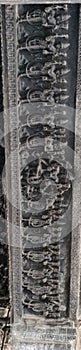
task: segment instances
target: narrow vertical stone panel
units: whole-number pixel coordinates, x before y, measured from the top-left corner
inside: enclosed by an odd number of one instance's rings
[[[10,292],[11,306],[13,303],[14,316],[16,311],[16,315],[20,316],[21,312],[21,291],[19,279],[17,279],[17,274],[19,277],[19,270],[20,272],[20,281],[21,281],[20,258],[21,253],[20,244],[20,207],[19,175],[19,166],[18,146],[19,148],[18,139],[18,124],[17,115],[16,80],[16,45],[15,38],[16,40],[15,31],[15,6],[5,6],[5,4],[2,8],[2,40],[3,48],[2,46],[3,58],[3,73],[4,77],[6,76],[6,85],[4,81],[4,105],[5,109],[4,110],[5,128],[6,150],[6,167],[7,189],[7,197],[8,211],[7,215],[8,225],[8,242],[9,246],[10,268]],[[7,31],[7,36],[5,35]]]
[[[2,65],[1,46],[1,24],[0,26],[0,78],[1,76],[0,81],[0,133],[1,137],[0,146],[0,306],[4,308],[4,306],[7,306],[9,300],[8,289],[8,245],[7,236],[6,229],[7,231],[6,224],[6,206],[4,194],[3,192],[2,177],[3,168],[5,163],[5,157],[4,140],[2,136],[3,134],[4,136],[4,132],[3,113],[3,99],[2,80]],[[1,19],[0,21],[1,23]]]
[[[9,316],[7,320],[6,333],[5,330],[5,326],[7,314],[9,306],[9,263],[8,244],[7,225],[7,220],[6,222],[7,214],[6,201],[6,197],[4,192],[3,179],[3,171],[5,164],[5,151],[4,132],[4,119],[3,112],[4,108],[3,95],[2,73],[2,60],[1,41],[1,6],[0,9],[0,348],[2,345],[4,335],[5,332],[5,343],[7,343],[9,331]]]
[[[42,316],[48,319],[54,318],[58,320],[68,317],[69,307],[70,272],[71,226],[71,181],[68,175],[68,171],[73,168],[73,155],[69,153],[69,147],[73,148],[73,141],[71,138],[71,132],[66,130],[66,124],[69,129],[69,123],[67,113],[67,105],[70,109],[75,106],[74,95],[76,76],[75,72],[74,85],[70,95],[70,88],[69,80],[71,79],[72,69],[68,58],[71,53],[71,41],[70,27],[72,11],[68,5],[55,6],[39,5],[18,5],[17,28],[17,34],[18,90],[20,141],[21,177],[21,187],[22,193],[21,197],[23,233],[22,242],[22,269],[23,297],[22,301],[23,307],[23,315],[29,314],[38,316]],[[74,131],[74,110],[71,122],[72,131]],[[67,219],[69,213],[69,222],[67,232],[66,231]],[[75,19],[75,10],[73,13]]]
[[[76,96],[76,104],[75,125],[75,147],[74,162],[74,166],[75,180],[73,186],[73,197],[72,218],[72,231],[73,231],[72,236],[73,238],[72,243],[72,247],[71,268],[71,276],[70,295],[70,317],[73,318],[75,313],[76,307],[76,299],[77,301],[77,309],[76,316],[79,320],[78,327],[79,328],[81,321],[81,199],[80,201],[81,195],[81,180],[80,182],[81,176],[81,117],[80,119],[81,111],[81,7],[80,5],[79,12],[79,24],[78,45],[78,62],[77,75]],[[77,284],[75,283],[76,279],[76,275],[77,277]],[[77,345],[77,349],[78,349],[80,345]],[[77,239],[78,236],[78,241]],[[78,265],[78,270],[77,268]]]
[[[8,62],[7,68],[8,72],[8,92],[10,111],[9,117],[10,127],[10,137],[11,165],[10,169],[12,201],[12,224],[11,228],[12,240],[10,238],[10,229],[9,232],[9,244],[13,243],[10,256],[11,260],[11,290],[13,309],[13,326],[12,330],[13,340],[13,349],[39,349],[58,349],[75,350],[76,346],[76,330],[75,325],[77,305],[77,301],[75,296],[75,310],[72,318],[70,319],[69,307],[70,305],[70,287],[72,283],[70,280],[71,265],[72,229],[72,187],[74,156],[75,107],[76,101],[76,73],[77,54],[73,55],[77,50],[78,26],[78,6],[72,6],[63,4],[59,6],[55,5],[20,5],[16,7],[10,6],[5,6],[6,22],[6,31],[5,35],[7,48]],[[75,41],[71,40],[75,32]],[[75,275],[75,282],[73,286],[78,282]],[[79,241],[78,235],[76,242]],[[78,260],[77,267],[80,265]],[[17,110],[12,108],[17,107]]]

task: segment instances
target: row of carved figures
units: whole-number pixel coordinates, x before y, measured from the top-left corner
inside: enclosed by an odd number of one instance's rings
[[[66,132],[65,128],[55,126],[57,125],[50,126],[48,121],[46,124],[43,116],[43,123],[39,122],[32,125],[24,124],[23,119],[24,117],[23,112],[21,116],[19,137],[20,141],[20,158],[27,163],[21,170],[21,198],[22,220],[22,281],[23,295],[22,300],[24,313],[28,313],[49,318],[54,318],[65,317],[66,313],[66,302],[63,298],[65,286],[65,277],[61,268],[61,259],[59,239],[60,239],[64,223],[64,214],[69,205],[71,194],[71,183],[69,180],[65,166],[54,159],[53,150],[55,146],[55,153],[60,154],[60,148],[59,143],[63,147],[64,157],[67,140]],[[64,103],[68,100],[67,85],[67,79],[69,72],[67,61],[67,52],[69,48],[69,43],[68,28],[70,18],[67,5],[57,5],[45,6],[37,5],[25,6],[21,5],[18,7],[17,30],[17,51],[18,73],[18,98],[19,103],[25,100],[25,111],[29,102],[48,103]],[[48,156],[43,156],[41,151],[47,152],[46,146],[50,141],[52,149],[48,150]],[[55,243],[55,237],[57,237],[57,241]],[[36,152],[39,153],[35,158]],[[27,160],[31,157],[31,161]]]

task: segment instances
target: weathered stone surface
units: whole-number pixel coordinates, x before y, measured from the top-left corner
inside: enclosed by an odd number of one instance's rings
[[[21,4],[24,5],[27,3],[28,4],[37,4],[35,3],[39,4],[37,3],[42,4],[45,2],[42,0],[36,0],[36,2],[33,1],[35,0],[21,0]],[[15,1],[11,0],[11,5],[9,6],[15,5],[16,5],[20,4],[20,0],[13,0]],[[60,0],[56,0],[55,3],[59,4],[60,5],[64,3],[68,4],[67,3],[67,0],[62,0],[64,1]],[[47,1],[44,3],[48,4],[51,3],[49,4],[54,4],[54,2],[53,0],[50,0],[50,3],[49,0],[45,0]],[[75,1],[73,0],[69,0],[69,4],[75,4]],[[80,4],[81,2],[81,0],[76,0],[76,4]],[[5,1],[3,0],[1,1],[2,2],[0,3],[5,5]],[[8,4],[9,5],[9,1],[7,0],[6,1],[6,6]]]
[[[7,307],[9,300],[8,280],[8,243],[7,234],[6,215],[6,199],[4,194],[2,176],[3,170],[5,162],[5,158],[4,139],[4,130],[3,111],[3,98],[2,79],[2,64],[1,45],[1,11],[0,14],[0,307],[2,310],[2,312],[0,312],[0,321],[1,323],[5,312],[5,308]]]
[[[78,23],[79,7],[62,4],[60,7],[56,5],[25,5],[16,6],[6,6],[2,12],[3,24],[2,36],[5,38],[6,52],[3,44],[3,55],[4,67],[7,68],[7,73],[8,93],[6,88],[6,95],[4,86],[5,104],[5,108],[9,108],[10,112],[5,121],[5,132],[8,121],[10,162],[10,175],[6,168],[8,185],[7,190],[8,197],[11,201],[11,213],[8,209],[8,233],[10,249],[11,279],[11,302],[13,306],[13,325],[12,329],[13,341],[13,349],[46,349],[75,350],[76,346],[76,329],[75,325],[78,315],[80,280],[80,230],[77,231],[74,216],[74,203],[72,200],[72,193],[74,174],[74,144],[75,122],[76,88],[77,71],[76,73],[77,57]],[[74,202],[76,196],[75,184],[73,194]],[[75,33],[75,40],[72,39]],[[7,67],[5,65],[7,57]]]
[[[69,151],[67,156],[67,148],[71,145],[71,150],[73,147],[73,140],[70,141],[70,132],[66,130],[65,123],[68,127],[67,105],[74,108],[75,104],[75,100],[76,69],[72,68],[73,52],[75,50],[76,40],[73,44],[73,48],[71,52],[71,40],[74,28],[71,21],[72,15],[76,18],[75,9],[63,4],[59,9],[57,5],[52,6],[40,5],[22,6],[18,6],[17,25],[17,55],[18,69],[17,67],[18,81],[19,125],[20,147],[21,175],[21,188],[22,192],[21,201],[22,214],[23,234],[22,244],[23,282],[23,312],[26,317],[26,313],[43,317],[58,319],[67,317],[69,304],[70,255],[71,209],[70,205],[71,197],[71,182],[67,175],[67,171],[68,167],[72,169],[73,164],[73,160],[69,153]],[[63,225],[66,226],[66,222],[65,211],[68,211],[69,206],[69,228],[68,233],[64,233]],[[71,82],[72,71],[74,69],[74,81]],[[54,191],[53,186],[57,186],[54,200]],[[40,237],[42,237],[41,242],[41,248],[37,242],[40,242]],[[72,118],[72,128],[74,131],[74,122]],[[73,88],[70,95],[71,84]],[[60,162],[57,161],[60,157]],[[60,112],[61,107],[62,115]]]

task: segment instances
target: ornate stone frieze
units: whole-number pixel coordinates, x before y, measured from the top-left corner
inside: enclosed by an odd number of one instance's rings
[[[76,89],[77,79],[79,11],[79,5],[57,4],[31,4],[19,5],[15,7],[10,5],[2,7],[2,43],[4,38],[5,48],[2,44],[3,59],[3,78],[7,69],[7,79],[8,85],[3,81],[5,100],[5,109],[9,109],[9,113],[5,118],[5,132],[8,122],[8,134],[9,138],[7,142],[10,159],[9,170],[7,165],[6,168],[7,186],[8,230],[10,265],[10,291],[11,303],[13,307],[13,319],[12,326],[13,348],[29,349],[49,349],[59,349],[74,350],[76,347],[76,323],[78,316],[80,281],[80,232],[76,227],[76,219],[74,201],[76,195],[75,186],[75,141],[76,137],[75,133],[76,99],[77,93]],[[4,65],[7,57],[7,67]]]
[[[63,319],[68,317],[70,278],[71,220],[69,222],[68,234],[64,234],[64,227],[66,224],[65,212],[69,211],[69,218],[71,209],[71,191],[72,185],[67,170],[72,169],[72,158],[66,157],[66,152],[69,145],[70,132],[66,130],[66,123],[68,126],[67,107],[70,103],[72,107],[74,107],[70,102],[69,91],[70,66],[68,60],[70,42],[69,32],[71,17],[70,8],[66,5],[59,6],[55,5],[48,6],[44,5],[39,5],[23,6],[18,6],[17,25],[17,58],[18,66],[17,70],[18,80],[19,127],[20,149],[21,173],[21,193],[22,223],[23,227],[22,232],[22,277],[23,297],[22,302],[24,315],[28,314],[42,316],[46,318]]]

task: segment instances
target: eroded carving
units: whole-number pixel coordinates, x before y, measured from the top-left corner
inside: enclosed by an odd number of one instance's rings
[[[66,287],[69,283],[69,261],[66,253],[67,249],[70,258],[70,230],[67,241],[62,236],[65,225],[65,220],[64,215],[67,211],[71,201],[71,183],[67,171],[67,164],[71,167],[68,160],[66,162],[66,145],[68,145],[66,126],[67,121],[65,104],[69,98],[68,93],[67,79],[69,71],[67,56],[69,45],[69,40],[68,29],[70,16],[68,13],[68,6],[64,5],[60,6],[56,5],[48,6],[34,5],[22,7],[21,4],[18,8],[17,30],[18,48],[17,54],[18,70],[19,115],[20,119],[19,133],[20,143],[21,179],[21,197],[22,219],[23,232],[22,241],[22,280],[23,296],[22,301],[24,314],[33,314],[47,318],[64,319],[68,313],[68,292],[64,298]],[[60,103],[63,107],[61,112],[53,108],[50,115],[50,109],[53,104],[58,105]],[[35,102],[35,112],[30,113],[28,106],[34,106]],[[41,111],[40,116],[36,110],[38,105]],[[26,123],[23,122],[23,116],[26,116]],[[65,261],[65,269],[63,272],[63,261]],[[42,111],[45,105],[48,110]]]

